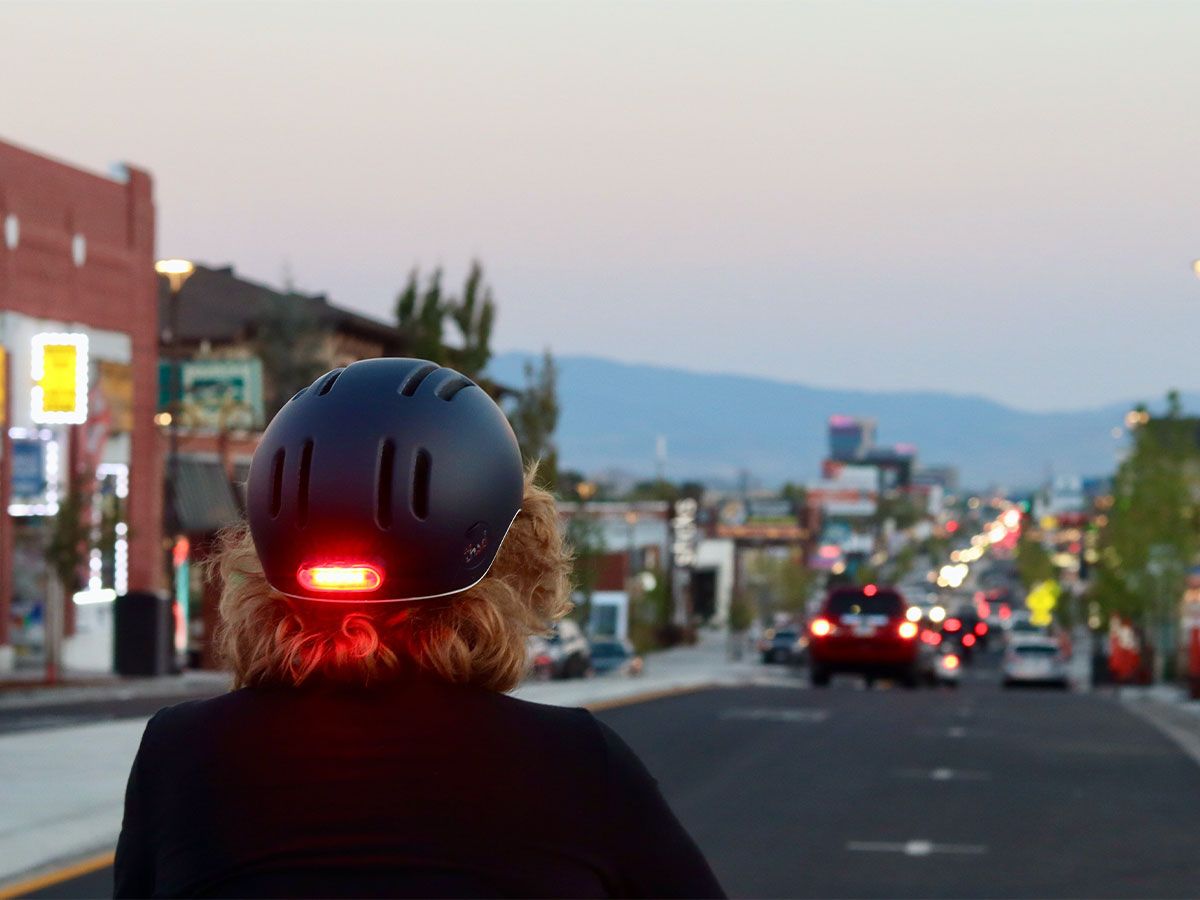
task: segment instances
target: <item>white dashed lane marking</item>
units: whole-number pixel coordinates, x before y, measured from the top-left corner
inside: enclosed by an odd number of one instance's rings
[[[968,855],[980,855],[987,852],[986,845],[970,844],[941,844],[922,839],[915,839],[903,842],[851,841],[846,844],[847,851],[897,853],[908,856],[919,857],[937,854]]]
[[[944,782],[949,781],[982,781],[991,779],[991,774],[983,771],[954,769],[946,767],[930,769],[905,769],[897,770],[896,775],[900,777]]]
[[[794,723],[817,723],[825,721],[829,716],[829,711],[824,709],[752,708],[733,708],[722,711],[720,718],[729,719]]]

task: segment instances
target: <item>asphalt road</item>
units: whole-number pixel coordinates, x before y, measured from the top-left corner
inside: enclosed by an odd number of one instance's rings
[[[1200,864],[1195,835],[1200,833],[1200,768],[1158,732],[1104,696],[1045,691],[1003,692],[976,670],[960,690],[866,690],[848,679],[827,690],[768,688],[718,689],[604,711],[600,715],[638,750],[731,895],[785,897],[1194,897],[1200,889]],[[107,869],[35,894],[42,897],[102,896],[110,889]]]

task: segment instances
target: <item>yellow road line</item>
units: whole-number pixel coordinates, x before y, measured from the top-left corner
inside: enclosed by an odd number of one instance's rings
[[[696,685],[671,688],[657,690],[583,705],[586,709],[595,712],[637,704],[654,700],[686,695],[712,689],[719,686],[713,683],[705,683]]]
[[[21,897],[74,878],[89,874],[113,864],[115,853],[111,851],[82,859],[57,869],[0,888],[0,900],[10,900]]]

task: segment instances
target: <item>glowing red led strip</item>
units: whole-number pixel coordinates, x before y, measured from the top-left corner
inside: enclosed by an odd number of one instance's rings
[[[382,573],[374,566],[362,564],[350,565],[307,565],[300,568],[297,574],[297,578],[301,586],[307,590],[327,592],[362,592],[373,591],[381,585],[383,578]]]

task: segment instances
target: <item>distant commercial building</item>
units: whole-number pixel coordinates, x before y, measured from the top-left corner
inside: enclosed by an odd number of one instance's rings
[[[3,417],[0,443],[0,669],[37,662],[44,649],[45,600],[52,585],[45,556],[55,520],[73,484],[81,500],[81,519],[90,526],[72,584],[66,585],[65,662],[104,667],[108,647],[102,640],[89,643],[89,629],[109,613],[113,592],[160,589],[163,582],[161,458],[156,451],[155,423],[158,341],[157,289],[155,282],[155,217],[150,174],[127,166],[108,176],[89,172],[0,141],[0,413]]]
[[[851,462],[863,459],[874,447],[876,421],[868,418],[860,418],[843,415],[832,415],[828,421],[828,430],[830,454],[831,459],[842,462]]]
[[[959,489],[959,473],[956,467],[948,465],[935,465],[929,466],[921,465],[912,475],[912,485],[922,487],[929,487],[936,486],[940,487],[946,492],[953,492]]]
[[[1048,492],[1045,506],[1041,511],[1043,515],[1058,516],[1083,513],[1089,504],[1085,495],[1082,478],[1072,475],[1060,475],[1053,478]]]
[[[863,457],[862,464],[872,466],[878,469],[880,474],[880,490],[886,493],[893,491],[907,491],[912,483],[912,475],[917,465],[917,448],[910,444],[898,444],[892,447],[874,448]]]

